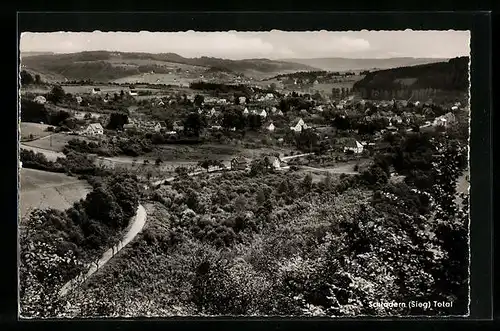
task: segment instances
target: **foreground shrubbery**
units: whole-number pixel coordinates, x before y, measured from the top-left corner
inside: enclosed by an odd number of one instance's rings
[[[134,215],[138,205],[139,197],[139,189],[136,178],[121,174],[115,176],[94,178],[91,182],[94,188],[85,199],[75,203],[72,207],[65,211],[49,210],[36,210],[23,222],[20,233],[20,298],[22,315],[28,317],[49,317],[57,315],[63,311],[63,302],[57,297],[57,293],[64,283],[80,273],[84,269],[84,265],[98,259],[103,250],[114,244],[121,231],[126,227],[129,219]]]
[[[396,315],[438,315],[465,314],[467,310],[468,248],[468,202],[466,198],[461,206],[455,202],[455,182],[465,166],[463,145],[447,136],[418,135],[395,138],[385,154],[376,155],[373,163],[362,168],[357,176],[327,176],[318,182],[309,175],[304,176],[299,172],[275,172],[265,160],[253,162],[249,173],[228,172],[214,178],[207,174],[202,178],[180,176],[170,185],[160,187],[154,194],[155,214],[148,216],[148,225],[137,240],[117,259],[110,262],[106,272],[95,275],[86,286],[68,299],[78,307],[80,316],[155,315],[274,315],[317,316]],[[94,202],[90,205],[80,204],[71,215],[102,215],[105,226],[121,228],[120,210]],[[453,307],[445,309],[395,308],[373,307],[369,303],[387,301],[408,302],[408,300],[433,301],[453,301]],[[115,195],[115,200],[100,189],[90,198],[98,201],[123,201]],[[395,183],[390,180],[392,171],[406,176],[406,181]],[[127,208],[121,204],[122,214]]]
[[[251,174],[227,173],[215,179],[195,180],[191,178],[179,179],[171,185],[160,188],[155,195],[157,216],[150,220],[149,226],[122,259],[113,262],[108,273],[98,275],[73,300],[101,301],[100,311],[113,315],[246,315],[347,316],[380,314],[385,315],[436,315],[465,314],[467,310],[467,238],[468,206],[466,200],[461,207],[454,202],[456,180],[462,169],[460,149],[452,143],[439,147],[439,156],[432,157],[433,167],[423,167],[420,171],[433,178],[433,183],[424,191],[406,182],[390,183],[386,167],[394,167],[390,160],[387,165],[379,158],[358,176],[336,178],[329,175],[319,182],[292,172],[285,177],[265,167],[256,167]],[[371,302],[391,301],[406,302],[410,300],[453,301],[453,307],[447,309],[387,308],[369,306]],[[96,305],[81,307],[80,315],[91,316],[97,312]],[[419,153],[408,151],[407,159],[419,163]]]

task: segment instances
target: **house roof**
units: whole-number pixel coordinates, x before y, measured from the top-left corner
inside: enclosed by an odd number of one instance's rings
[[[347,138],[341,138],[340,137],[339,142],[346,147],[351,148],[356,148],[363,147],[363,145],[358,141],[354,138],[350,137],[345,137]]]
[[[103,129],[102,125],[99,123],[92,123],[87,127],[94,129]]]
[[[237,156],[230,161],[232,162],[243,163],[247,163],[248,161],[247,159],[242,156]]]

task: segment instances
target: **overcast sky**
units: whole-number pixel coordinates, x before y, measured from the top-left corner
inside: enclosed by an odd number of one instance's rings
[[[207,56],[231,59],[260,58],[278,59],[295,58],[344,57],[353,58],[423,57],[446,58],[469,55],[469,31],[371,31],[337,32],[320,31],[312,32],[289,32],[275,30],[268,32],[196,32],[192,31],[182,32],[80,32],[22,33],[19,49],[23,52],[45,52],[66,53],[101,50],[126,52],[175,53],[185,57],[194,57]]]

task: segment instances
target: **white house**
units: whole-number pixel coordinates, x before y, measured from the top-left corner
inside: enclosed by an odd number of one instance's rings
[[[459,107],[458,106],[454,106],[450,108],[452,109],[451,110],[455,111],[459,109]]]
[[[452,124],[456,121],[456,119],[453,113],[451,113],[451,112],[436,118],[433,123],[434,126],[442,126],[446,127]]]
[[[104,130],[101,124],[99,123],[90,123],[82,132],[82,134],[87,135],[103,135],[104,131]]]
[[[300,118],[295,126],[290,127],[291,130],[295,132],[300,132],[305,129],[307,129],[307,126],[304,121]]]
[[[267,93],[264,98],[267,99],[273,99],[274,98],[274,94],[272,93]]]
[[[45,104],[46,102],[46,98],[42,96],[39,96],[35,97],[33,101],[39,104]]]
[[[260,113],[259,116],[263,117],[264,118],[268,117],[267,116],[267,112],[263,109]]]
[[[160,123],[159,122],[155,122],[155,123],[151,125],[151,129],[156,132],[160,132],[162,127]]]
[[[99,88],[93,88],[92,90],[92,94],[99,94],[101,93],[101,89]]]
[[[279,158],[275,156],[268,156],[267,158],[269,162],[270,162],[274,169],[279,169],[281,166],[281,162]]]
[[[349,139],[345,142],[344,147],[344,152],[351,151],[356,154],[362,153],[363,151],[364,146],[358,141],[354,139]]]
[[[184,130],[184,126],[180,123],[178,122],[174,122],[173,125],[173,130],[177,132],[180,132]]]
[[[243,112],[244,115],[248,115],[249,113],[248,109],[246,107]]]
[[[275,129],[275,127],[273,123],[270,123],[268,127],[267,128],[268,131],[273,132]]]
[[[242,96],[241,95],[238,99],[240,104],[245,104],[246,102],[246,97]]]
[[[125,131],[137,129],[136,125],[132,123],[126,123],[128,124],[124,124],[123,129]]]
[[[129,95],[132,96],[137,96],[138,94],[137,90],[133,89],[130,89],[129,91]]]
[[[276,114],[280,116],[283,116],[283,113],[280,109]]]
[[[402,120],[401,116],[397,115],[395,116],[393,116],[390,120],[390,122],[395,123],[401,124],[403,122],[403,118]]]
[[[82,97],[78,96],[75,98],[78,104],[79,104],[83,101]]]
[[[276,114],[277,108],[273,106],[271,109],[271,111],[274,115],[275,112]]]

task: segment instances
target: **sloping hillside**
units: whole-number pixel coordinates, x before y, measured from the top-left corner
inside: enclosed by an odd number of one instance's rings
[[[367,70],[380,69],[386,69],[404,66],[409,66],[446,61],[447,59],[425,58],[417,58],[403,57],[401,58],[373,59],[336,58],[322,58],[300,59],[289,59],[283,61],[287,61],[302,64],[318,68],[322,70],[331,71]]]
[[[375,96],[383,97],[382,93],[394,98],[394,94],[400,94],[405,97],[408,95],[413,95],[413,91],[427,91],[424,96],[429,97],[445,93],[457,93],[455,94],[467,93],[469,84],[469,57],[460,57],[444,62],[382,70],[368,73],[364,78],[354,84],[353,89],[362,93],[363,97],[373,98]]]
[[[128,53],[100,51],[96,52],[84,52],[68,54],[59,54],[28,56],[21,56],[23,65],[28,69],[45,74],[60,75],[70,80],[77,80],[88,79],[98,81],[109,81],[129,76],[152,72],[159,73],[167,73],[180,68],[184,70],[197,70],[215,67],[245,74],[247,71],[273,74],[284,71],[297,70],[309,70],[314,69],[305,65],[265,59],[231,60],[205,57],[197,58],[186,58],[174,53],[155,54],[143,53]]]

